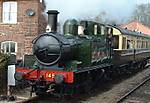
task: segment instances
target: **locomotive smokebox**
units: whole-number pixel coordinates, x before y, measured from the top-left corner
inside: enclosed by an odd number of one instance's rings
[[[57,16],[59,12],[56,10],[50,10],[47,12],[48,16],[48,25],[50,29],[49,31],[52,32],[57,32]]]

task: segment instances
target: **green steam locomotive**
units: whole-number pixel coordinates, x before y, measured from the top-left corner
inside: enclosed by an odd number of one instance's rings
[[[32,69],[21,67],[16,68],[15,78],[19,81],[24,80],[30,81],[32,85],[34,91],[37,95],[45,93],[70,94],[68,95],[73,94],[81,90],[88,91],[96,86],[101,80],[110,78],[116,75],[122,75],[122,73],[127,73],[135,70],[129,67],[138,67],[142,68],[146,65],[147,61],[150,57],[150,36],[141,33],[130,31],[126,29],[122,29],[118,27],[110,25],[103,24],[91,21],[76,21],[75,19],[69,20],[65,22],[63,27],[64,33],[63,35],[57,32],[57,17],[58,11],[52,10],[48,12],[48,18],[49,26],[51,31],[40,35],[33,40],[33,52],[35,56],[36,61]],[[132,42],[132,47],[130,46]]]

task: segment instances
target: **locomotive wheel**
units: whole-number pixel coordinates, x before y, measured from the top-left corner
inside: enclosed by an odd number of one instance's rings
[[[90,73],[88,73],[87,76],[87,78],[84,85],[84,92],[86,93],[90,93],[90,91],[92,88],[92,78]]]
[[[92,88],[91,83],[92,85],[92,81],[91,80],[87,80],[85,86],[84,87],[84,91],[85,93],[89,93]]]
[[[143,64],[143,69],[145,69],[147,64],[147,63],[146,59]]]
[[[140,67],[140,69],[144,69],[147,63],[147,61],[142,61]]]

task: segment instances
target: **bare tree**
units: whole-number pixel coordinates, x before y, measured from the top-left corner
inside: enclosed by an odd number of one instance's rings
[[[110,24],[115,25],[118,23],[115,19],[110,18],[108,14],[104,11],[100,12],[94,19],[94,21],[102,23]]]
[[[131,15],[131,20],[136,20],[143,23],[145,25],[149,26],[150,28],[150,4],[149,3],[147,4],[143,4],[137,5],[134,11],[132,17]]]

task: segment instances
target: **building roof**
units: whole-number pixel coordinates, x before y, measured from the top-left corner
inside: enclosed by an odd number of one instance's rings
[[[129,30],[136,31],[149,35],[150,35],[150,28],[144,25],[138,21],[132,21],[132,22],[125,24],[124,24],[119,27],[124,28],[125,28]]]

